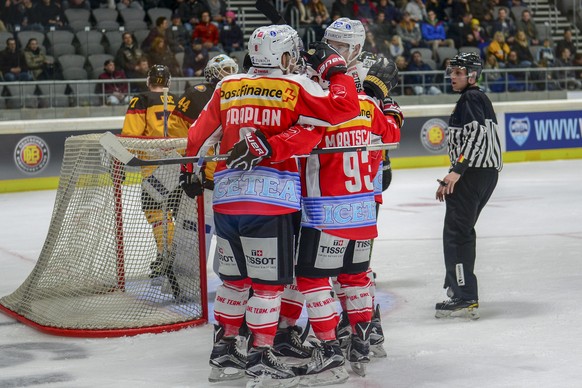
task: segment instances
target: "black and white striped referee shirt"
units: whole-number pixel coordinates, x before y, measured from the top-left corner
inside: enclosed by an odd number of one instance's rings
[[[495,168],[500,172],[503,166],[500,141],[498,134],[498,126],[496,116],[491,101],[478,87],[472,86],[463,91],[449,120],[448,137],[449,156],[451,161],[452,171],[462,174],[467,168]]]

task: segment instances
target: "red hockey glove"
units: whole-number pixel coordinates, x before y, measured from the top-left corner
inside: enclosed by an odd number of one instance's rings
[[[265,136],[258,130],[247,133],[242,140],[235,144],[230,152],[228,159],[226,160],[226,164],[229,169],[236,169],[249,171],[257,165],[263,158],[268,157],[272,154],[272,150]]]
[[[382,110],[385,116],[393,116],[396,121],[397,125],[401,128],[403,123],[404,118],[401,109],[396,101],[395,101],[390,97],[386,97],[382,102],[381,107],[382,105]]]
[[[337,73],[345,74],[347,71],[347,66],[343,57],[333,48],[326,43],[322,42],[315,42],[310,44],[310,49],[308,53],[303,53],[306,64],[318,72],[322,79],[329,81],[332,76]]]

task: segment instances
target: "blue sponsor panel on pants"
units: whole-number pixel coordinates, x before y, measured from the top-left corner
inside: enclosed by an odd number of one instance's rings
[[[582,111],[542,112],[506,113],[505,118],[507,151],[514,151],[544,149],[573,148],[582,147]]]

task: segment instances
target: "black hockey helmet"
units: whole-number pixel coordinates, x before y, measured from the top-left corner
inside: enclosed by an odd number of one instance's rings
[[[467,69],[467,75],[470,76],[471,72],[476,72],[475,80],[478,80],[482,72],[483,66],[480,56],[474,53],[470,52],[462,52],[453,57],[450,61],[449,67],[447,70],[447,75],[450,74],[450,68],[457,67],[461,67]]]
[[[156,64],[151,67],[148,72],[147,79],[147,86],[156,86],[169,87],[171,78],[171,74],[169,68],[164,65],[160,65]]]

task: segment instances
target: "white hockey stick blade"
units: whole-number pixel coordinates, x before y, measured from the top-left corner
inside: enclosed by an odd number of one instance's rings
[[[100,143],[104,148],[108,152],[122,163],[129,166],[167,165],[172,164],[197,163],[201,158],[205,161],[223,161],[228,159],[229,154],[223,154],[200,157],[183,157],[160,159],[154,159],[146,160],[138,158],[126,149],[117,138],[117,137],[110,132],[106,132],[100,138]],[[389,150],[398,149],[399,143],[385,143],[379,144],[355,146],[318,148],[312,150],[311,155],[319,154],[354,152]],[[305,157],[309,155],[298,155],[295,157]]]
[[[245,371],[243,370],[232,368],[231,367],[223,368],[211,367],[211,372],[207,380],[212,383],[227,381],[237,380],[245,377]]]

